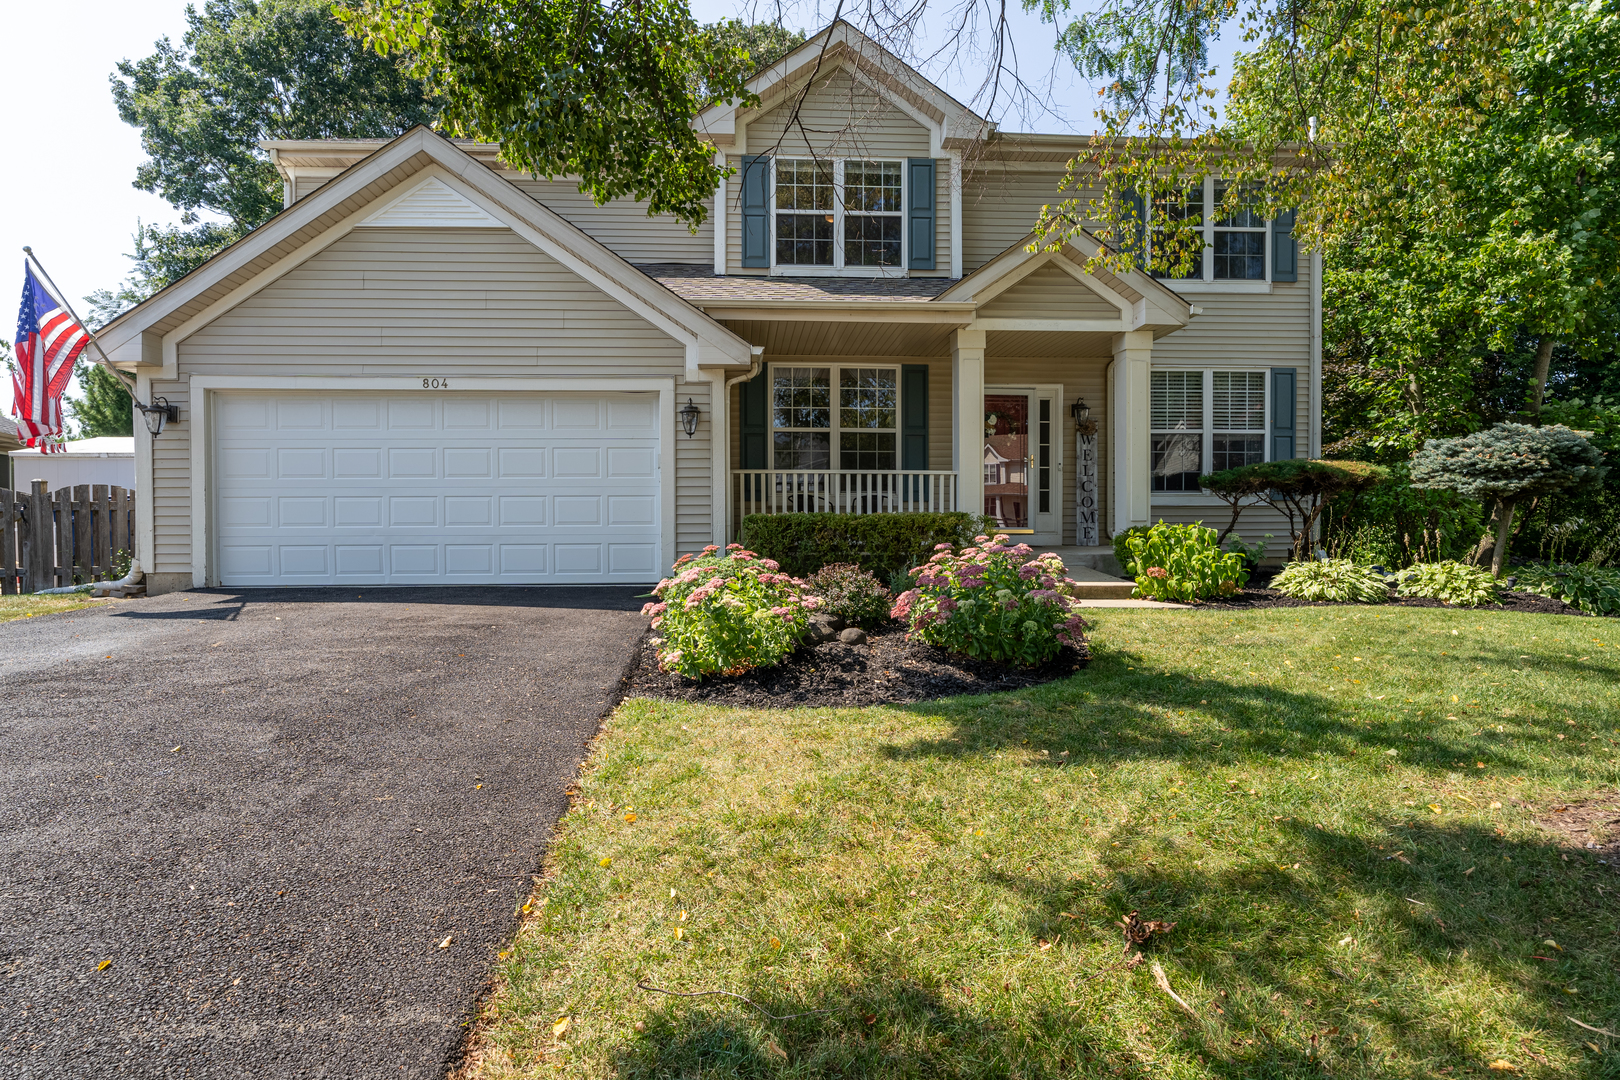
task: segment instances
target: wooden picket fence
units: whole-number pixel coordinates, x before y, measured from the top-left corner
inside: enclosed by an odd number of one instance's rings
[[[34,480],[31,492],[0,490],[0,592],[7,594],[30,593],[48,588],[73,585],[117,577],[114,567],[120,553],[133,552],[135,527],[135,492],[121,487],[105,485],[80,485],[51,492],[46,481]]]

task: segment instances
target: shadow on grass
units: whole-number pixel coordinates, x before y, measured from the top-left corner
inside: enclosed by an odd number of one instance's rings
[[[1608,1027],[1620,1000],[1614,871],[1546,844],[1508,841],[1486,828],[1422,821],[1389,829],[1381,844],[1296,823],[1291,829],[1300,868],[1251,865],[1214,874],[1158,868],[1130,850],[1116,851],[1103,883],[980,871],[984,880],[1024,906],[1032,955],[1051,962],[1041,994],[974,996],[895,948],[857,958],[858,971],[791,997],[751,991],[758,1004],[778,1016],[826,1010],[775,1022],[738,1005],[677,1001],[662,1007],[615,1065],[619,1076],[990,1077],[1161,1076],[1178,1060],[1192,1071],[1234,1080],[1287,1077],[1484,1075],[1486,1061],[1505,1056],[1526,1073],[1597,1078],[1620,1075],[1620,1045],[1570,1025],[1567,1016]],[[1119,939],[1113,920],[1137,908],[1178,924],[1168,938],[1147,947],[1197,1015],[1185,1016],[1155,987],[1149,964],[1086,978]],[[1056,953],[1036,951],[1063,933]],[[1596,1054],[1581,1044],[1594,1038],[1605,1046]]]

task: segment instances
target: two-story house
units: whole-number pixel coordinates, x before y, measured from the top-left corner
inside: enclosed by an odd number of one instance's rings
[[[736,172],[714,192],[709,221],[695,233],[629,199],[595,207],[572,179],[538,180],[502,167],[496,146],[450,141],[421,128],[393,140],[266,143],[285,182],[286,208],[277,218],[101,331],[115,362],[137,375],[139,392],[179,405],[179,421],[138,442],[139,555],[154,591],[204,585],[648,582],[683,552],[733,539],[744,514],[964,509],[988,513],[1035,545],[1096,547],[1130,524],[1224,518],[1224,508],[1195,483],[1200,471],[1319,452],[1321,258],[1299,253],[1286,225],[1245,214],[1206,222],[1204,254],[1185,280],[1084,269],[1098,244],[1086,233],[1055,253],[1027,251],[1040,206],[1058,200],[1067,161],[1087,149],[1085,136],[1003,133],[845,24],[836,24],[754,78],[759,107],[713,106],[692,121]],[[1191,213],[1218,204],[1218,179],[1187,195]],[[1257,513],[1244,532],[1284,531]]]

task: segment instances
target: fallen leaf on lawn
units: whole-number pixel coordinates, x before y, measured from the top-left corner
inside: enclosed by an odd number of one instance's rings
[[[1138,951],[1132,954],[1126,963],[1127,969],[1133,969],[1140,965],[1145,959],[1144,954]]]
[[[182,746],[177,745],[171,749],[171,752],[179,752],[182,750]]]
[[[1502,804],[1498,801],[1494,801],[1489,804],[1489,809],[1497,809],[1501,808]]]
[[[625,814],[623,819],[628,823],[634,823],[637,819],[637,815],[632,812]]]
[[[1472,866],[1465,871],[1464,872],[1464,876],[1469,876],[1475,871],[1476,867]]]
[[[1428,804],[1428,808],[1437,814],[1439,814],[1443,812],[1441,807],[1437,804]]]
[[[1564,951],[1562,947],[1557,944],[1552,938],[1544,939],[1543,944],[1554,948],[1561,952]]]
[[[771,936],[769,939],[769,943],[772,948],[779,951],[782,947],[782,942],[775,936]]]
[[[682,940],[684,937],[684,927],[676,927],[674,934],[676,940]]]
[[[1166,934],[1175,927],[1176,923],[1156,920],[1143,920],[1139,918],[1139,911],[1133,910],[1120,922],[1126,941],[1125,951],[1129,952],[1132,946],[1145,944],[1156,934]]]
[[[112,963],[111,959],[101,961],[97,966],[97,970],[100,971],[107,969]]]
[[[1566,1015],[1566,1019],[1577,1026],[1589,1031],[1607,1036],[1611,1038],[1620,1038],[1616,1033],[1607,1029],[1589,1025],[1571,1016]]]
[[[610,866],[611,862],[611,857],[604,857],[599,860],[599,866],[604,867],[604,868]]]
[[[785,1062],[788,1056],[785,1051],[781,1048],[773,1038],[768,1037],[764,1049],[771,1056]]]
[[[1354,936],[1347,936],[1339,940],[1338,945],[1341,947],[1354,942]]]
[[[552,1030],[552,1034],[555,1039],[563,1034],[571,1027],[572,1021],[570,1017],[566,1016],[561,1016],[553,1025]]]
[[[1518,1071],[1516,1066],[1505,1059],[1498,1059],[1489,1062],[1488,1069],[1499,1071]]]
[[[452,943],[453,939],[453,935],[448,936],[440,942],[438,948],[443,949],[448,948]]]
[[[1078,916],[1065,911],[1059,913],[1061,917],[1072,919],[1078,919]]]

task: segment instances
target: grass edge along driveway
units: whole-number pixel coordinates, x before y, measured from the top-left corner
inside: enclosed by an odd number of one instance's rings
[[[610,717],[559,831],[547,881],[530,897],[465,1070],[467,1076],[1068,1076],[1241,1077],[1616,1076],[1620,1043],[1569,1021],[1620,1031],[1620,877],[1536,825],[1548,804],[1598,793],[1620,806],[1620,625],[1608,620],[1426,609],[1326,608],[1250,612],[1097,612],[1092,666],[1072,679],[1028,691],[899,707],[751,712],[633,698]],[[1136,969],[1123,969],[1119,920],[1129,911],[1178,923]],[[1152,960],[1197,1014],[1189,1017],[1154,986]],[[639,981],[681,992],[731,991],[750,998],[676,997],[636,989]]]

